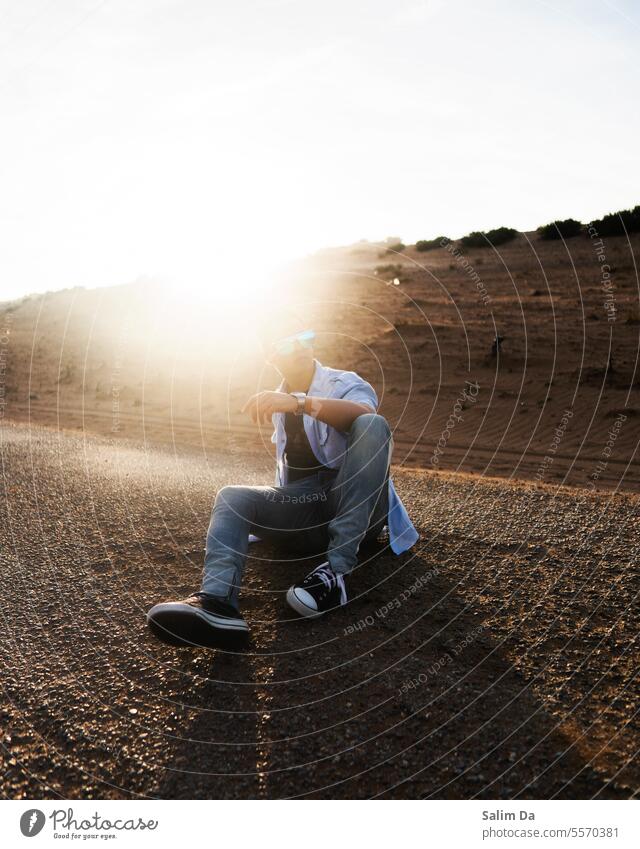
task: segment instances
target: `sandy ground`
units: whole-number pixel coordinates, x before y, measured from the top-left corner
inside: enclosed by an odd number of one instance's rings
[[[310,566],[262,546],[253,550],[242,604],[254,631],[251,651],[241,656],[173,650],[153,642],[144,625],[144,611],[158,600],[184,595],[199,585],[204,535],[214,494],[224,483],[272,482],[270,427],[257,432],[239,412],[249,393],[278,385],[277,375],[263,364],[247,319],[262,309],[253,301],[199,309],[184,292],[163,292],[151,281],[93,291],[79,288],[0,303],[0,429],[3,477],[0,567],[4,624],[0,646],[4,687],[0,717],[4,795],[11,798],[111,796],[190,797],[629,797],[638,791],[638,623],[640,295],[636,260],[640,236],[547,243],[526,232],[499,249],[391,253],[369,243],[320,253],[291,267],[270,294],[298,307],[318,333],[316,355],[327,365],[355,370],[373,383],[394,432],[396,481],[422,536],[414,551],[397,558],[383,550],[366,552],[352,582],[350,607],[314,624],[290,620],[283,591]],[[490,351],[495,334],[505,337],[498,357]]]
[[[0,534],[2,633],[0,640],[3,688],[0,704],[2,793],[6,798],[422,797],[445,798],[628,798],[638,791],[638,568],[640,525],[637,496],[553,488],[469,476],[396,469],[396,482],[422,535],[414,550],[397,558],[382,549],[365,552],[350,584],[352,599],[348,607],[317,623],[293,621],[284,603],[284,590],[309,567],[262,546],[252,549],[242,606],[253,632],[251,651],[240,656],[172,649],[154,641],[145,628],[144,611],[156,601],[186,594],[198,586],[206,525],[216,489],[229,482],[257,483],[271,480],[271,458],[267,455],[144,446],[138,442],[4,422],[1,430],[2,488]]]

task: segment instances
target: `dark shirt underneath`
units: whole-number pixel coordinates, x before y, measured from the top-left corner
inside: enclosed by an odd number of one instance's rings
[[[304,416],[291,413],[285,413],[285,424],[286,440],[284,460],[288,470],[288,482],[291,483],[307,476],[328,469],[324,465],[318,462],[312,450],[307,436],[305,432],[303,422]]]

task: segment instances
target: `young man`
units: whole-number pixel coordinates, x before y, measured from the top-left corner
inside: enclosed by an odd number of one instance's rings
[[[377,413],[378,401],[374,388],[354,372],[324,367],[313,355],[314,334],[290,316],[263,340],[267,360],[280,372],[283,380],[276,391],[263,391],[252,396],[243,408],[257,424],[273,420],[277,467],[275,486],[224,486],[216,496],[207,536],[202,589],[186,599],[158,604],[147,613],[148,626],[158,638],[173,645],[191,645],[234,649],[243,647],[250,630],[239,612],[238,598],[250,539],[263,538],[309,553],[318,553],[323,561],[304,580],[290,587],[285,598],[291,608],[304,617],[316,617],[347,603],[345,578],[357,564],[358,551],[363,540],[375,539],[387,525],[391,549],[398,554],[410,548],[419,537],[389,478],[392,439],[388,423]]]

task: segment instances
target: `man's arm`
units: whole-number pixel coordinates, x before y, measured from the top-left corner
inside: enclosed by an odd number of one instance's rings
[[[375,413],[375,409],[367,404],[346,399],[322,398],[308,395],[305,401],[305,413],[331,426],[340,431],[346,432],[360,415]],[[297,408],[297,399],[288,393],[273,391],[263,391],[252,396],[243,407],[242,412],[248,412],[255,423],[268,422],[274,412],[295,412]]]
[[[322,398],[307,396],[305,400],[305,412],[339,431],[348,432],[355,420],[361,415],[375,413],[375,409],[364,403],[343,399]]]

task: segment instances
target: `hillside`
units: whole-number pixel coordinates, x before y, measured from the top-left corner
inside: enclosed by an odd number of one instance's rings
[[[319,333],[317,355],[322,362],[357,370],[376,386],[384,413],[395,427],[395,463],[584,486],[640,491],[640,476],[636,459],[640,418],[638,354],[640,322],[636,260],[640,238],[608,237],[599,247],[585,235],[562,242],[543,242],[530,232],[498,248],[438,249],[421,254],[411,247],[396,255],[370,243],[323,251],[290,267],[274,289],[272,298],[306,303],[310,322]],[[229,309],[195,309],[187,300],[148,281],[100,290],[72,289],[0,304],[0,326],[4,328],[5,415],[11,418],[162,442],[178,442],[210,449],[270,451],[268,428],[257,434],[238,411],[249,392],[276,385],[277,374],[263,365],[252,337],[249,317],[264,307],[240,303]],[[504,338],[498,357],[490,350],[496,333]]]

